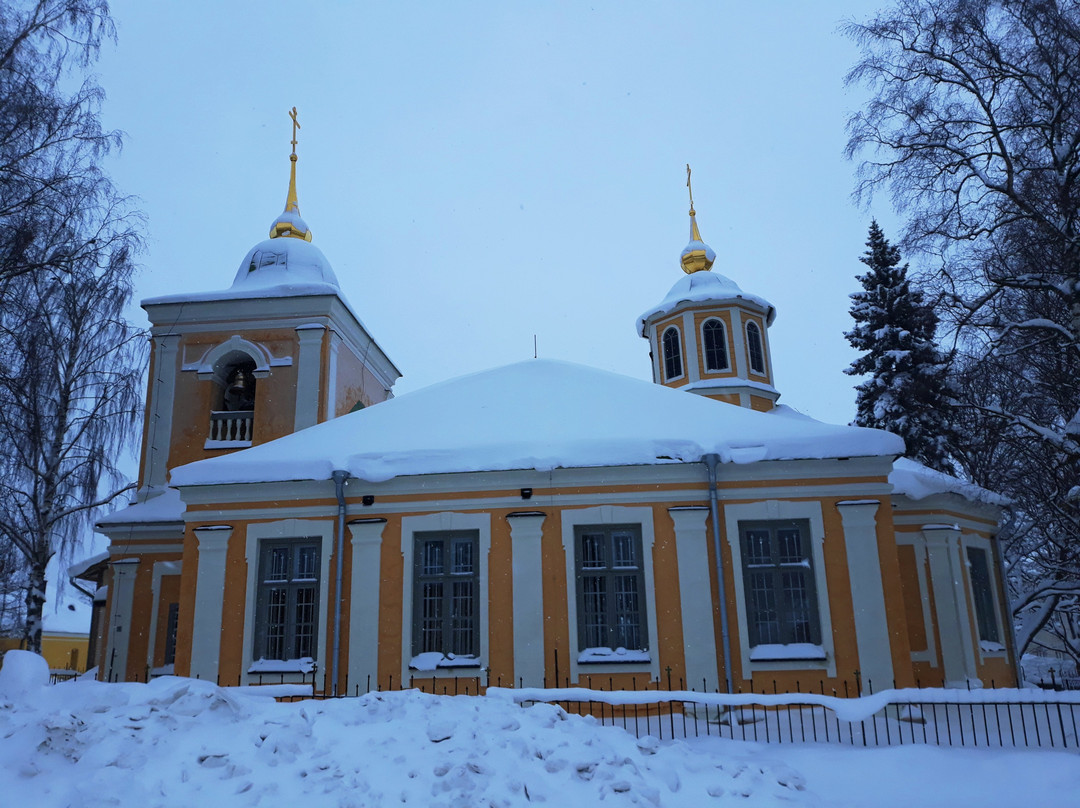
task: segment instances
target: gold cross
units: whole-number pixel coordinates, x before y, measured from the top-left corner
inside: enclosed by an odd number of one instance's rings
[[[694,207],[692,194],[691,177],[691,168],[689,164],[687,164],[686,169],[687,176],[687,180],[686,184],[689,190],[690,204],[691,210]]]
[[[293,152],[295,155],[295,148],[297,144],[296,134],[297,130],[301,128],[297,118],[297,108],[294,106],[289,113],[293,126],[291,143]]]

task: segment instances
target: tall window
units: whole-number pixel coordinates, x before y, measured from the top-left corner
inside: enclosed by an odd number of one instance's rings
[[[596,648],[646,650],[648,646],[644,595],[645,591],[642,552],[641,530],[639,525],[577,526],[575,533],[579,646],[581,650]]]
[[[765,372],[765,365],[763,343],[760,329],[756,323],[751,321],[746,326],[747,346],[751,371],[764,374]]]
[[[742,522],[739,526],[748,629],[749,645],[807,643],[820,646],[821,635],[811,558],[809,522],[803,521],[771,521],[767,522]]]
[[[993,593],[986,551],[975,547],[967,547],[967,557],[980,641],[995,643],[1001,643],[997,620],[995,614]]]
[[[423,532],[414,534],[415,548],[414,556],[413,655],[432,652],[458,656],[479,656],[479,536],[477,531],[451,531],[447,532]]]
[[[318,537],[280,540],[265,540],[260,543],[260,558],[254,659],[281,660],[315,658],[317,650],[320,554],[321,541]]]
[[[683,375],[680,335],[678,329],[670,326],[662,335],[662,344],[664,363],[665,379],[669,380]]]
[[[705,367],[705,371],[721,371],[729,368],[727,344],[724,325],[719,319],[710,319],[703,325],[703,338]]]
[[[175,654],[178,623],[179,603],[170,603],[168,608],[166,629],[164,655],[163,664],[167,666],[175,664]]]

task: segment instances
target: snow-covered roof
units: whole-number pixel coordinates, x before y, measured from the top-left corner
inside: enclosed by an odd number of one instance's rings
[[[1008,499],[971,483],[959,479],[953,476],[937,471],[908,458],[900,458],[895,461],[893,469],[889,476],[889,482],[894,486],[894,493],[902,494],[914,500],[919,500],[932,495],[946,493],[956,494],[972,502],[1003,506],[1010,504]]]
[[[551,360],[530,360],[437,384],[252,448],[173,469],[173,486],[330,478],[334,469],[343,469],[366,481],[383,481],[397,476],[475,471],[633,465],[699,461],[706,453],[717,453],[723,462],[746,463],[763,460],[895,455],[903,452],[903,440],[884,431],[824,424],[783,407],[762,413],[578,364]]]
[[[318,247],[301,239],[283,237],[263,240],[249,250],[240,264],[230,289],[159,296],[144,300],[143,305],[183,302],[265,297],[288,297],[308,295],[342,295],[337,278],[328,260]]]
[[[637,326],[639,336],[643,336],[646,321],[657,316],[661,316],[673,311],[682,303],[713,303],[748,302],[763,308],[766,312],[766,321],[770,326],[775,318],[775,307],[762,297],[744,292],[735,282],[723,275],[712,271],[698,271],[684,276],[673,285],[664,299],[656,306],[643,313],[638,319]]]
[[[70,578],[76,578],[94,566],[109,559],[109,552],[106,550],[83,559],[68,566],[66,575]]]
[[[105,527],[116,525],[183,522],[186,506],[180,498],[179,493],[175,488],[165,488],[163,492],[144,501],[123,507],[100,518],[96,524]]]

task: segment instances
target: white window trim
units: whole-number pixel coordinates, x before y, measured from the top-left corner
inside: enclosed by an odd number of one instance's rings
[[[672,323],[663,328],[660,334],[659,342],[660,350],[660,363],[662,371],[662,378],[663,382],[676,381],[687,377],[687,352],[681,329],[678,324]],[[682,373],[672,376],[667,376],[667,368],[666,357],[664,349],[664,337],[671,329],[676,332],[678,340],[680,355],[680,363],[682,367]]]
[[[1003,611],[999,596],[999,588],[998,574],[995,556],[989,539],[975,534],[962,534],[960,542],[961,562],[965,571],[966,586],[965,596],[970,622],[973,627],[972,639],[980,665],[987,659],[1007,658],[1006,631],[1002,616]],[[1002,650],[984,652],[979,634],[978,618],[974,596],[970,566],[967,555],[967,551],[969,547],[985,551],[993,609],[993,616],[996,622]]]
[[[938,657],[935,639],[935,621],[930,605],[929,588],[927,568],[928,562],[925,540],[921,533],[896,533],[896,542],[898,546],[913,546],[923,621],[927,644],[927,648],[921,651],[911,651],[911,661],[929,663],[933,666],[938,665]]]
[[[562,544],[565,559],[570,652],[569,657],[570,679],[572,683],[579,682],[582,675],[603,675],[616,673],[647,674],[653,680],[658,679],[660,672],[654,574],[652,557],[655,538],[652,508],[646,507],[631,507],[604,505],[579,509],[564,509],[561,513]],[[580,526],[611,524],[640,524],[645,588],[644,596],[649,647],[649,661],[626,663],[578,663],[580,652],[577,618],[576,529]],[[560,665],[560,676],[565,675]]]
[[[701,358],[703,373],[721,375],[725,374],[732,375],[734,371],[732,360],[728,328],[723,319],[715,315],[710,315],[703,320],[699,330],[701,349]],[[724,355],[728,365],[725,369],[710,369],[707,364],[707,347],[705,341],[705,326],[712,321],[719,323],[723,335],[724,345]]]
[[[152,569],[152,584],[151,591],[152,595],[151,616],[148,631],[147,665],[153,669],[157,638],[157,625],[160,609],[160,602],[162,578],[166,576],[182,575],[182,561],[172,561],[154,562]]]
[[[241,677],[243,684],[257,684],[260,680],[259,675],[247,673],[254,663],[253,648],[256,613],[259,560],[259,541],[269,539],[283,539],[317,537],[321,539],[320,558],[318,643],[316,681],[322,671],[326,671],[328,661],[326,639],[329,626],[328,608],[330,585],[329,574],[331,557],[334,547],[334,521],[287,519],[273,522],[249,524],[246,531],[245,554],[247,572]],[[303,679],[303,673],[284,673],[280,674],[264,674],[262,681],[266,682],[268,677],[287,683],[300,683]]]
[[[769,500],[755,503],[724,505],[724,520],[727,539],[733,567],[734,593],[739,630],[738,638],[743,679],[751,679],[754,672],[762,671],[820,669],[830,677],[836,677],[836,662],[833,641],[830,601],[825,571],[824,544],[825,531],[821,503],[817,501],[808,502]],[[739,522],[797,520],[810,521],[811,544],[822,648],[825,655],[824,660],[793,659],[789,660],[751,660],[739,526]]]
[[[765,335],[765,331],[761,324],[755,319],[751,318],[747,318],[743,325],[745,345],[746,345],[747,366],[749,374],[768,379],[769,363],[768,352],[766,346]],[[750,325],[754,325],[757,330],[761,344],[763,371],[756,370],[753,366],[749,344],[749,329]]]
[[[488,668],[490,656],[489,619],[489,556],[491,548],[491,516],[486,513],[472,513],[442,512],[428,515],[403,517],[401,531],[401,549],[403,560],[402,636],[401,684],[407,683],[411,677],[419,679],[469,677],[480,677],[482,685],[484,673]],[[479,647],[478,661],[458,667],[440,667],[435,670],[411,670],[409,664],[412,658],[413,592],[414,549],[416,532],[475,531],[479,534]]]

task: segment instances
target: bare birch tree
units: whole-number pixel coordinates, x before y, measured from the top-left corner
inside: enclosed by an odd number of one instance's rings
[[[975,481],[1000,489],[1017,503],[1012,533],[1004,535],[1021,653],[1057,610],[1080,594],[1080,113],[1080,5],[1074,0],[902,0],[867,23],[848,25],[848,31],[862,48],[862,57],[847,80],[870,87],[873,98],[849,123],[849,156],[861,158],[860,196],[885,188],[909,221],[903,244],[910,250],[920,249],[939,267],[931,279],[938,293],[938,310],[969,367],[994,368],[993,385],[976,384],[955,402],[969,413],[968,433],[985,445],[958,453],[981,464]],[[1007,464],[1005,470],[986,464],[988,457]]]

